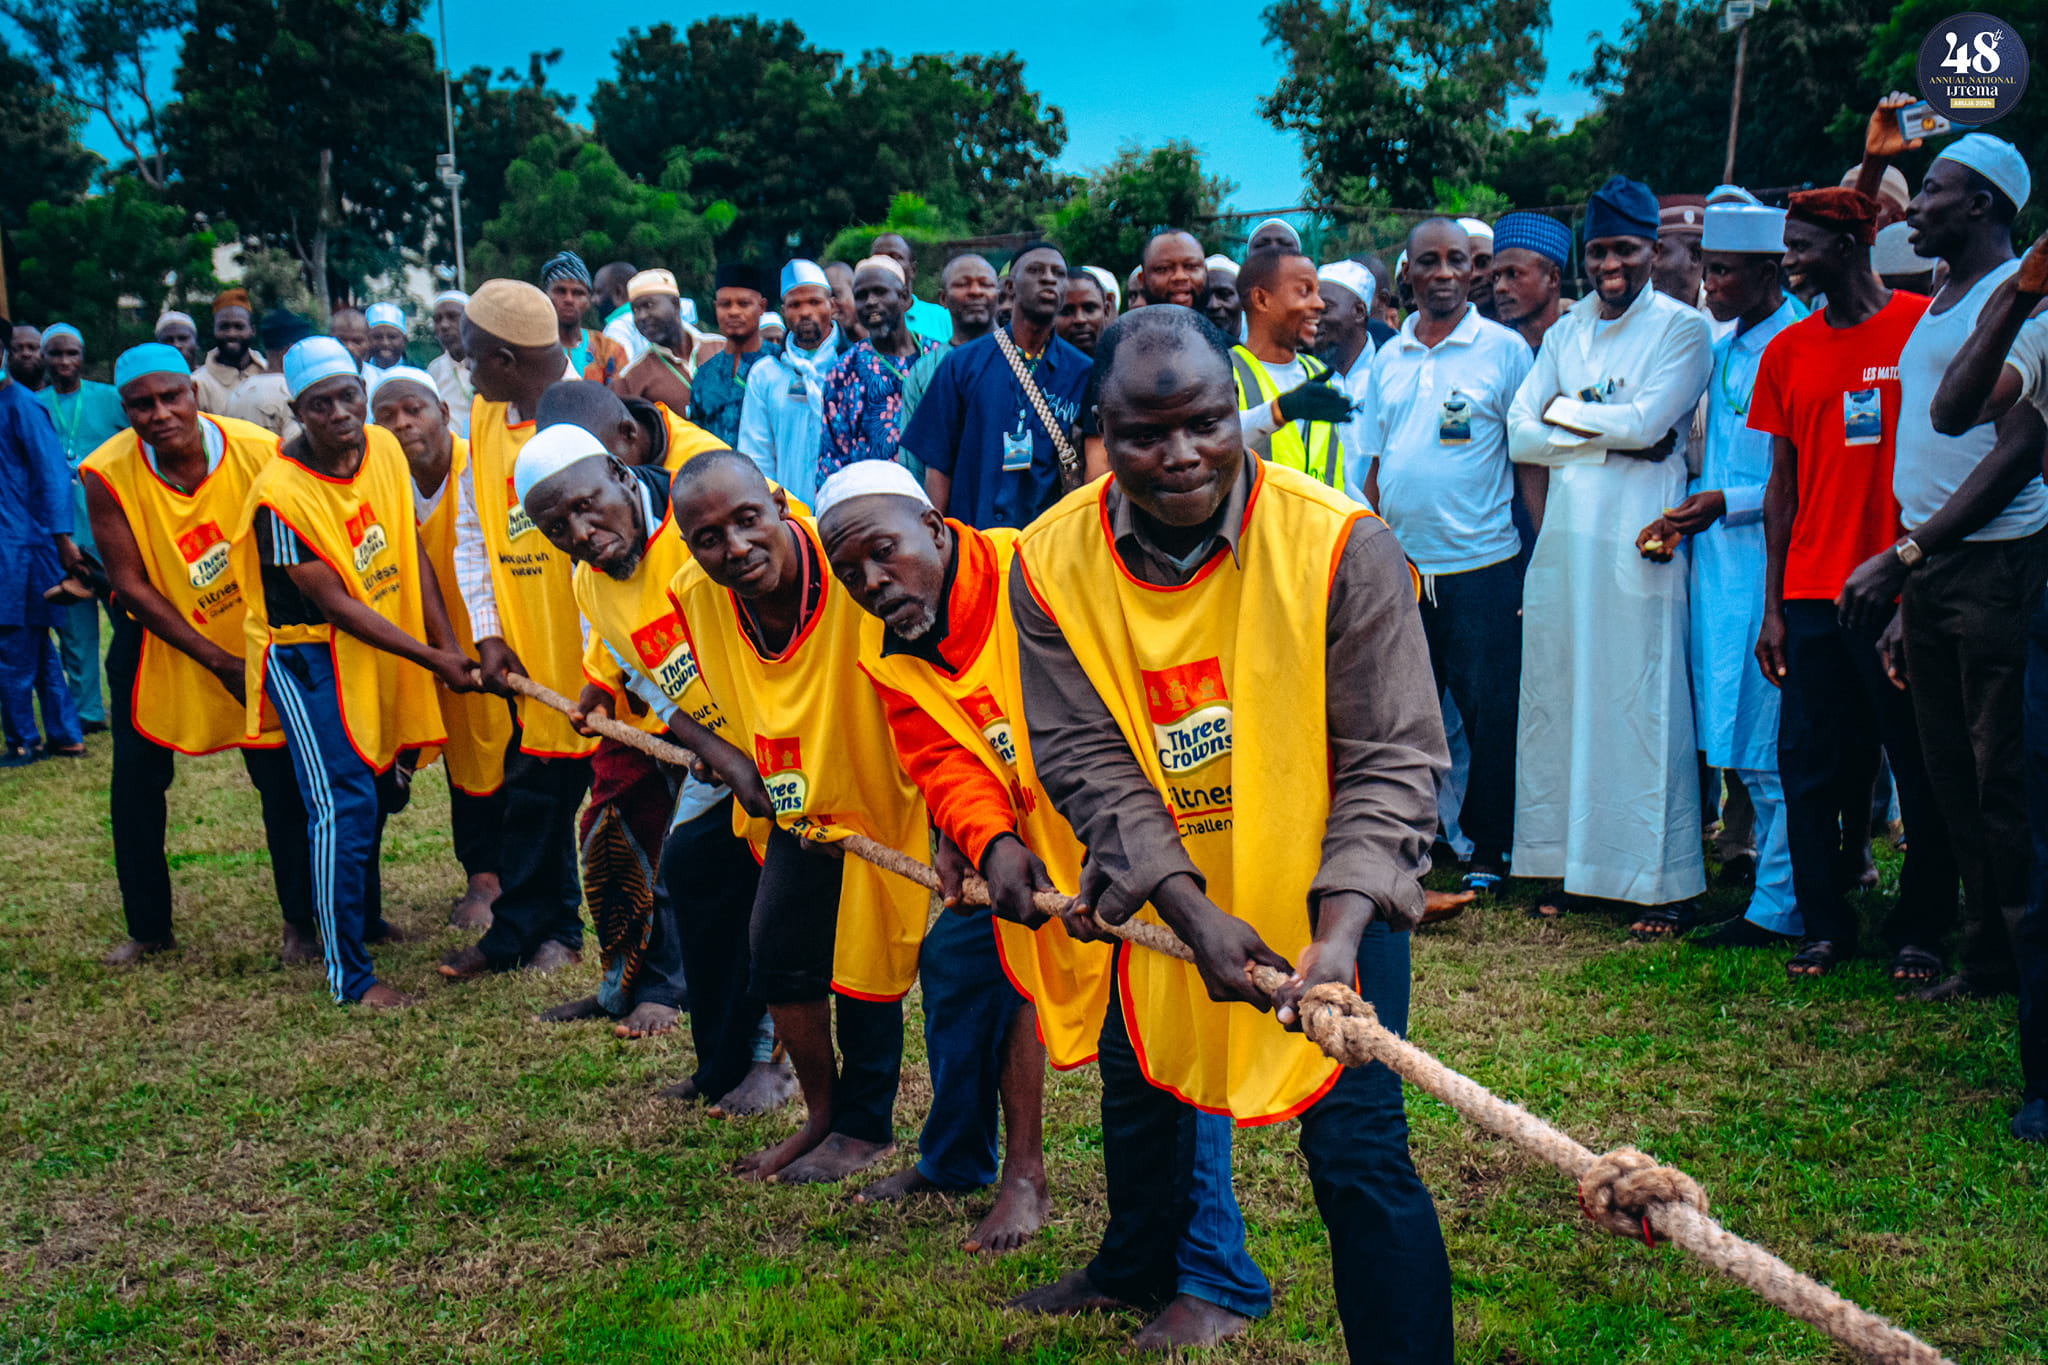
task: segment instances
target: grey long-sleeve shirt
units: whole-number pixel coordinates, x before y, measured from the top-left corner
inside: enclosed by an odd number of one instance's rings
[[[1439,701],[1407,562],[1392,532],[1377,519],[1360,518],[1350,534],[1329,592],[1326,634],[1326,717],[1332,772],[1332,802],[1311,899],[1336,891],[1359,891],[1380,907],[1421,914],[1421,887],[1437,825],[1435,778],[1449,764]],[[1167,877],[1184,872],[1207,885],[1181,845],[1174,820],[1057,626],[1026,589],[1021,557],[1013,566],[1011,599],[1019,637],[1024,707],[1038,774],[1051,800],[1087,849],[1080,890],[1107,922],[1121,922],[1138,909]],[[1183,566],[1149,540],[1121,491],[1112,486],[1107,503],[1117,553],[1135,577],[1160,586],[1184,583],[1215,554],[1236,556],[1251,484],[1250,462],[1226,502],[1216,537]],[[1286,820],[1294,812],[1238,810],[1237,819]],[[1304,559],[1303,574],[1326,572]]]

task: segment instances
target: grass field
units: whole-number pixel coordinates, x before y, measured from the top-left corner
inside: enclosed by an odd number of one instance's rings
[[[853,1208],[841,1190],[747,1186],[722,1174],[727,1163],[792,1126],[790,1113],[728,1124],[650,1096],[688,1071],[687,1034],[631,1045],[594,1026],[533,1023],[535,1009],[590,988],[597,968],[446,988],[431,965],[458,937],[440,926],[459,883],[436,773],[386,839],[387,904],[416,941],[378,952],[380,976],[428,1001],[398,1017],[334,1008],[312,969],[284,970],[253,792],[232,758],[189,762],[174,793],[172,841],[182,951],[118,975],[96,961],[121,935],[105,815],[106,741],[91,756],[0,778],[0,1361],[1108,1361],[1122,1358],[1136,1317],[1030,1320],[1000,1311],[1004,1298],[1086,1258],[1101,1227],[1103,1193],[1093,1071],[1052,1078],[1047,1129],[1057,1223],[1022,1255],[985,1262],[957,1250],[983,1197],[894,1209]],[[1417,940],[1412,1036],[1448,1062],[1600,1148],[1631,1142],[1698,1177],[1725,1223],[1966,1362],[2034,1361],[2048,1353],[2048,1155],[2005,1134],[2018,1083],[2011,1002],[1938,1008],[1900,1002],[1867,960],[1819,986],[1793,987],[1773,954],[1638,946],[1603,918],[1543,927],[1516,913],[1514,896]],[[1848,1360],[1823,1338],[1684,1260],[1591,1230],[1562,1179],[1410,1092],[1414,1153],[1441,1211],[1453,1266],[1463,1362],[1764,1362]],[[1258,1259],[1277,1286],[1275,1313],[1211,1361],[1303,1362],[1341,1359],[1324,1241],[1289,1128],[1240,1134],[1237,1178]],[[898,1134],[909,1145],[930,1095],[913,1037]]]

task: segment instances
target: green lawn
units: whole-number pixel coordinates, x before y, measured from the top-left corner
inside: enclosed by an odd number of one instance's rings
[[[1058,1222],[1025,1253],[995,1262],[968,1258],[957,1245],[985,1198],[856,1210],[839,1190],[747,1186],[722,1174],[728,1162],[790,1128],[791,1114],[728,1124],[650,1097],[689,1069],[687,1035],[629,1045],[590,1025],[543,1026],[533,1012],[595,981],[594,960],[565,975],[444,987],[431,965],[458,937],[439,926],[458,885],[439,774],[429,775],[386,841],[386,899],[415,941],[378,952],[381,976],[428,1002],[397,1018],[334,1008],[313,969],[280,970],[274,907],[253,794],[234,759],[189,762],[172,796],[181,952],[118,975],[96,961],[121,934],[104,809],[107,744],[95,738],[92,758],[0,777],[0,1361],[1108,1361],[1122,1358],[1135,1317],[1034,1320],[1003,1313],[1004,1298],[1087,1257],[1104,1215],[1093,1072],[1050,1080],[1048,1135]],[[1633,945],[1606,919],[1535,925],[1508,899],[1417,940],[1412,1035],[1425,1048],[1599,1149],[1630,1142],[1696,1176],[1724,1223],[1967,1362],[2039,1361],[2048,1350],[2048,1153],[2006,1135],[2018,1075],[2011,1002],[1941,1008],[1898,1003],[1872,961],[1814,988],[1786,983],[1775,955]],[[1411,1091],[1414,1151],[1450,1239],[1461,1359],[1476,1362],[1763,1362],[1848,1360],[1821,1336],[1685,1260],[1591,1230],[1564,1180]],[[1236,1173],[1259,1261],[1277,1285],[1277,1311],[1213,1361],[1304,1362],[1341,1358],[1323,1237],[1289,1128],[1241,1134]],[[930,1094],[913,1037],[898,1129],[911,1142]]]

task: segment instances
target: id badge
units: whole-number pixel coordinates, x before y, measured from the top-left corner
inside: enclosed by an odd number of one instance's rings
[[[1003,472],[1019,472],[1029,470],[1033,461],[1033,443],[1029,432],[1020,425],[1019,429],[1003,435],[1003,455],[1001,468]]]
[[[1844,444],[1848,446],[1862,446],[1879,444],[1882,432],[1882,413],[1879,389],[1873,388],[1845,391],[1843,396]]]
[[[787,393],[787,397],[800,401],[808,401],[808,395],[806,386],[801,376],[792,376],[792,381]]]
[[[1471,438],[1472,408],[1470,399],[1454,389],[1440,406],[1438,439],[1441,445],[1460,445],[1469,443]]]
[[[1620,387],[1620,381],[1610,378],[1598,384],[1584,387],[1575,395],[1579,401],[1589,403],[1602,403]]]

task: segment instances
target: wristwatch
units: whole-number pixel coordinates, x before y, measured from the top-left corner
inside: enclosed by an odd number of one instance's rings
[[[1909,536],[1900,539],[1893,548],[1898,560],[1908,569],[1916,568],[1924,561],[1925,553],[1920,545]]]

